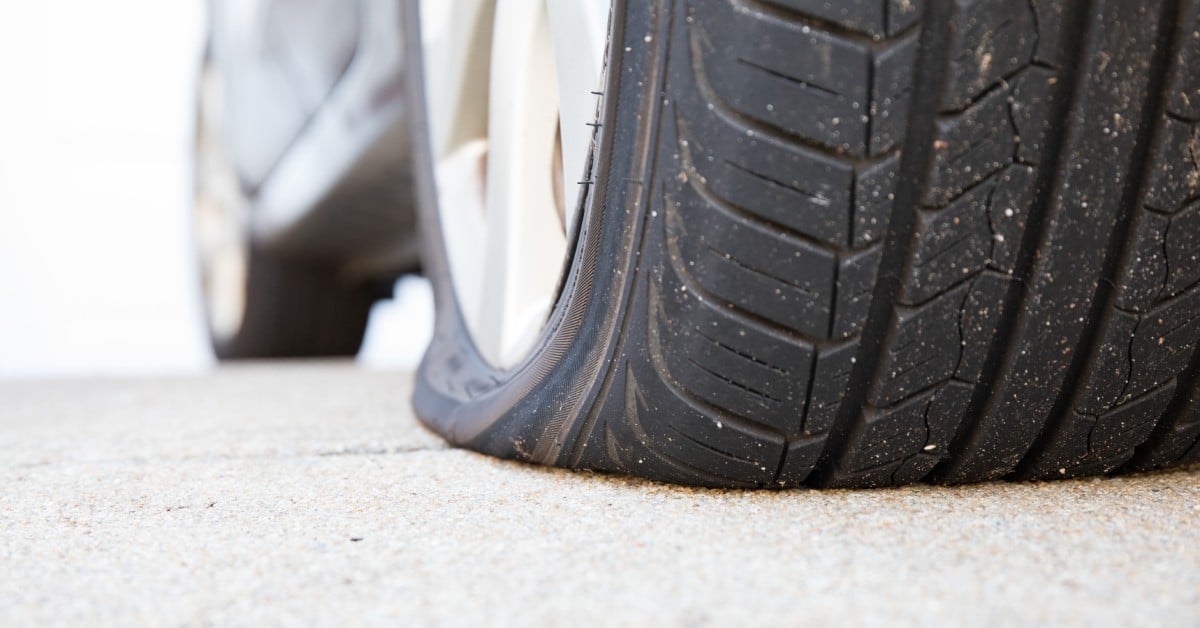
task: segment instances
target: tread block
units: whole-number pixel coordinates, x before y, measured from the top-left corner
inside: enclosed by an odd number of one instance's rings
[[[667,271],[661,296],[652,286],[650,301],[657,335],[670,335],[672,351],[663,353],[666,375],[700,398],[724,410],[753,420],[781,433],[793,436],[799,435],[807,396],[807,378],[816,355],[812,347],[733,319],[727,309],[684,289],[683,283]]]
[[[859,40],[804,21],[737,0],[694,0],[690,28],[693,68],[699,85],[708,97],[740,115],[830,149],[858,156],[884,153],[898,144],[907,113],[916,40],[915,32],[881,45],[868,40]]]
[[[1040,451],[1033,455],[1027,465],[1026,477],[1039,478],[1071,477],[1111,471],[1131,458],[1136,447],[1146,440],[1174,395],[1175,387],[1173,382],[1103,415],[1096,416],[1069,412],[1061,428],[1052,434]]]
[[[1186,2],[1179,23],[1178,43],[1172,63],[1172,72],[1169,81],[1169,110],[1177,116],[1190,120],[1200,120],[1200,38],[1196,35],[1200,30],[1200,3]]]
[[[905,462],[897,461],[888,464],[860,471],[848,471],[838,466],[834,468],[831,477],[822,481],[823,486],[829,488],[876,488],[889,486],[894,483],[894,478]]]
[[[912,256],[900,298],[903,304],[918,304],[928,300],[989,267],[1011,273],[1015,255],[1014,249],[1023,234],[1027,203],[1033,192],[1033,173],[1027,166],[1013,166],[964,194],[943,210],[923,210],[919,213]]]
[[[973,391],[973,385],[957,381],[950,381],[940,387],[930,398],[925,414],[925,421],[928,428],[927,438],[918,456],[941,458],[948,455],[951,442],[962,421]]]
[[[899,300],[906,305],[920,304],[988,268],[1007,274],[1012,272],[1019,243],[1023,236],[1030,203],[1034,192],[1035,172],[1030,166],[1013,165],[963,195],[943,210],[923,210],[919,213],[912,254]]]
[[[1200,129],[1195,124],[1167,117],[1163,120],[1150,159],[1155,166],[1150,172],[1146,205],[1159,211],[1171,213],[1179,210],[1190,199],[1195,197],[1200,190]]]
[[[831,22],[840,26],[874,36],[879,36],[887,33],[888,0],[844,0],[837,2],[826,0],[763,0],[767,4],[802,13],[817,19]]]
[[[752,431],[734,421],[725,420],[696,408],[684,398],[680,392],[652,373],[641,374],[636,367],[631,367],[631,377],[635,375],[634,383],[627,386],[626,424],[642,433],[639,440],[669,459],[693,467],[707,475],[732,478],[757,483],[769,482],[773,477],[785,447],[783,437],[756,430]]]
[[[989,260],[993,244],[993,236],[989,223],[989,212],[981,205],[989,199],[991,190],[978,189],[960,198],[955,204],[943,211],[922,210],[918,216],[913,253],[903,290],[902,302],[916,304],[924,303],[963,281],[984,268]]]
[[[802,486],[816,464],[825,445],[826,436],[815,436],[789,442],[776,482],[778,486],[788,488]]]
[[[872,390],[869,401],[877,407],[886,407],[952,377],[958,367],[963,342],[960,327],[960,321],[969,286],[963,285],[919,307],[899,309],[895,329],[889,336],[890,341],[881,358],[880,371],[883,375]]]
[[[1125,392],[1125,398],[1136,397],[1167,382],[1185,367],[1200,339],[1200,287],[1174,298],[1143,316],[1129,344],[1130,376]]]
[[[1098,419],[1089,439],[1089,456],[1101,460],[1113,458],[1133,449],[1148,438],[1158,419],[1166,409],[1175,393],[1175,382],[1171,381],[1166,384],[1118,408],[1103,415]]]
[[[1030,66],[1011,80],[1010,113],[1017,135],[1014,139],[1017,145],[1016,161],[1024,164],[1041,165],[1041,156],[1045,150],[1045,140],[1049,126],[1050,109],[1049,94],[1053,93],[1058,80],[1057,71],[1038,66]]]
[[[963,341],[961,351],[961,355],[955,377],[961,381],[972,384],[976,383],[981,373],[991,342],[995,335],[1003,310],[1004,297],[1009,289],[1012,280],[1009,275],[1003,275],[994,271],[985,271],[971,283],[967,299],[963,306],[960,328]]]
[[[1166,236],[1171,221],[1169,217],[1149,212],[1141,212],[1137,217],[1129,245],[1137,253],[1129,258],[1129,262],[1123,273],[1124,281],[1119,282],[1116,287],[1115,307],[1135,313],[1143,312],[1154,306],[1166,283],[1169,273],[1169,268],[1166,253]]]
[[[1034,9],[1037,43],[1035,55],[1035,61],[1053,68],[1063,68],[1065,61],[1065,52],[1063,45],[1065,3],[1054,0],[1029,0]]]
[[[873,63],[871,94],[869,114],[864,117],[869,133],[869,155],[879,155],[898,147],[903,141],[905,127],[908,121],[912,90],[912,72],[918,41],[918,33],[914,32],[878,54]]]
[[[866,250],[844,256],[840,259],[836,287],[837,300],[835,306],[834,325],[830,337],[836,339],[845,339],[861,332],[863,324],[867,317],[882,252],[881,246],[877,246]]]
[[[1200,379],[1194,379],[1179,407],[1180,411],[1170,416],[1160,427],[1156,439],[1153,435],[1147,444],[1139,449],[1138,454],[1131,464],[1130,469],[1144,471],[1188,462],[1195,459],[1189,457],[1196,447],[1200,438]]]
[[[928,439],[928,431],[925,420],[930,394],[882,411],[873,410],[864,417],[864,428],[857,432],[848,450],[852,453],[840,462],[844,471],[858,472],[902,461],[909,452],[921,450]]]
[[[1016,71],[1026,67],[1032,60],[1037,42],[1036,17],[1028,0],[976,0],[955,2],[955,14],[951,21],[951,34],[947,52],[950,59],[946,88],[942,106],[945,111],[957,111],[967,106],[974,98]]]
[[[1169,226],[1165,230],[1165,241],[1162,246],[1167,274],[1162,298],[1177,295],[1195,286],[1200,280],[1200,203],[1194,203],[1171,218]]]
[[[939,118],[933,143],[934,158],[923,203],[926,207],[944,207],[973,186],[985,180],[1011,163],[1038,164],[1048,126],[1047,86],[1056,78],[1045,68],[1033,67],[1025,70],[1011,82],[989,92],[963,112]]]
[[[935,391],[926,392],[886,409],[871,409],[864,422],[865,429],[854,434],[849,450],[853,453],[842,460],[842,466],[852,471],[858,471],[915,457],[923,461],[920,466],[926,471],[938,460],[947,453],[949,445],[964,411],[970,399],[971,387],[960,382],[954,382]],[[910,466],[908,471],[915,471],[917,467]]]
[[[912,26],[919,20],[925,9],[926,0],[887,0],[889,4],[887,11],[888,17],[888,33],[894,35]]]
[[[812,383],[810,404],[805,418],[804,429],[806,435],[826,434],[833,425],[843,399],[858,347],[858,339],[839,345],[818,349],[818,355]]]
[[[1140,319],[1137,315],[1119,310],[1112,310],[1099,334],[1097,357],[1093,360],[1083,378],[1084,383],[1075,405],[1076,411],[1088,415],[1098,415],[1109,410],[1120,401],[1132,376],[1131,346],[1135,338]]]
[[[1173,464],[1186,464],[1200,461],[1200,420],[1189,423],[1183,423],[1174,427],[1168,441],[1170,447],[1164,447],[1161,451],[1161,462],[1147,468],[1156,468]]]
[[[852,223],[853,237],[852,246],[859,248],[881,241],[887,229],[890,219],[891,207],[895,197],[896,175],[899,164],[899,153],[894,153],[882,161],[868,165],[859,172],[855,184],[855,203]]]
[[[993,178],[995,185],[986,205],[992,237],[992,248],[988,266],[1008,275],[1013,273],[1035,193],[1036,172],[1033,167],[1022,165],[1012,165]]]
[[[763,4],[770,5],[801,13],[815,19],[832,23],[844,28],[860,32],[877,39],[889,34],[894,35],[909,28],[919,20],[924,5],[923,0],[842,0],[834,2],[827,0],[762,0]]]
[[[923,453],[911,456],[893,470],[891,480],[893,485],[916,483],[922,480],[942,459],[938,456]]]
[[[1095,416],[1080,414],[1076,412],[1068,412],[1063,418],[1059,428],[1049,436],[1042,454],[1030,462],[1028,477],[1042,479],[1073,477],[1072,469],[1088,457],[1088,444],[1089,438],[1095,427],[1097,420]]]
[[[938,119],[933,145],[934,156],[927,189],[923,202],[926,207],[944,207],[970,187],[1012,162],[1015,153],[1018,130],[1014,127],[1008,114],[1009,108],[1007,90],[998,90],[991,93],[963,113]]]
[[[692,115],[685,112],[691,121],[679,124],[679,151],[683,166],[682,179],[694,187],[714,204],[747,214],[824,242],[837,245],[846,242],[852,189],[855,184],[854,167],[809,149],[787,146],[766,136],[731,126],[730,121],[706,112]]]
[[[852,41],[816,27],[748,9],[729,0],[696,0],[693,4],[692,47],[698,62],[697,73],[715,97],[739,114],[805,138],[824,146],[856,154],[865,154],[873,52],[867,42]]]
[[[801,333],[818,338],[829,333],[837,258],[830,252],[807,242],[786,238],[724,212],[716,211],[689,186],[680,191],[679,201],[668,197],[665,202],[668,246],[697,285],[717,298]]]

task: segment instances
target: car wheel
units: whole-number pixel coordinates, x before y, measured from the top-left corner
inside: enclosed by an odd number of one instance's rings
[[[1053,478],[1172,466],[1200,458],[1197,340],[1200,336],[1200,164],[1194,152],[1200,110],[1200,2],[1114,0],[1060,3],[1011,0],[734,1],[431,0],[411,4],[408,15],[416,106],[422,226],[438,309],[437,330],[418,377],[415,406],[421,418],[455,444],[505,458],[697,485],[745,487],[844,486]]]
[[[336,267],[294,260],[254,245],[249,234],[249,206],[234,171],[222,133],[222,84],[208,65],[201,72],[196,133],[195,188],[195,231],[200,263],[202,292],[210,335],[217,358],[224,359],[341,356],[355,355],[361,344],[370,308],[376,296],[369,285],[347,282]]]

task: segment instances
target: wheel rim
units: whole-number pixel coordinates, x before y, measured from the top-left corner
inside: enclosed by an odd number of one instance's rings
[[[481,355],[496,368],[510,368],[525,358],[541,332],[556,297],[591,158],[611,0],[422,0],[420,8],[426,83],[425,89],[440,222],[455,293],[467,330]]]
[[[196,142],[194,217],[205,309],[210,331],[215,342],[219,344],[232,339],[241,328],[246,308],[249,255],[248,208],[235,171],[224,135],[224,96],[222,84],[214,69],[206,65],[201,74],[198,95]]]

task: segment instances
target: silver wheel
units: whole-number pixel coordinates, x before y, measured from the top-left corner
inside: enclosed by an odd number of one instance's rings
[[[222,84],[212,67],[207,65],[201,72],[196,133],[195,194],[194,208],[197,243],[200,260],[202,287],[209,327],[214,340],[219,343],[233,338],[242,326],[245,315],[249,266],[249,211],[234,169],[224,135],[225,104]]]
[[[524,358],[539,335],[555,299],[591,153],[611,5],[610,0],[423,0],[420,5],[427,104],[441,228],[458,305],[475,346],[494,367],[509,368]]]

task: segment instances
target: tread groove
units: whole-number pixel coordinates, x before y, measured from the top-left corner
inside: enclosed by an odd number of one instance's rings
[[[995,336],[989,348],[963,420],[950,442],[949,455],[925,476],[936,481],[945,469],[959,457],[975,439],[980,427],[979,418],[1001,370],[1006,354],[1010,348],[1019,312],[1019,305],[1023,301],[1036,258],[1039,244],[1044,238],[1047,225],[1044,219],[1062,173],[1059,167],[1045,167],[1039,173],[1035,187],[1037,191],[1011,274],[1016,280],[1011,283],[1005,294]],[[1069,114],[1085,86],[1086,74],[1078,69],[1083,62],[1090,31],[1089,14],[1094,0],[1086,0],[1078,5],[1067,3],[1068,10],[1075,8],[1075,14],[1064,18],[1064,22],[1073,25],[1067,28],[1063,47],[1073,62],[1065,64],[1060,82],[1063,86],[1053,98],[1051,119],[1064,121],[1061,125],[1052,126],[1045,141],[1043,164],[1060,165],[1067,156],[1063,151],[1073,119]]]
[[[852,431],[860,428],[867,393],[883,348],[883,341],[900,286],[899,268],[906,257],[915,228],[918,206],[933,154],[930,142],[936,122],[936,105],[942,97],[946,74],[940,53],[949,37],[950,0],[932,0],[926,4],[916,55],[913,84],[926,87],[910,108],[905,132],[895,198],[888,224],[879,271],[848,383],[831,430],[813,471],[813,481],[818,484],[828,483]]]
[[[1101,272],[1087,317],[1084,334],[1073,356],[1065,381],[1052,408],[1048,422],[1012,473],[1016,479],[1034,475],[1033,463],[1042,456],[1052,439],[1064,426],[1063,416],[1077,405],[1078,397],[1083,391],[1080,382],[1085,368],[1097,359],[1096,353],[1100,350],[1099,335],[1104,328],[1102,324],[1114,300],[1114,286],[1126,257],[1137,249],[1126,235],[1147,192],[1146,188],[1153,165],[1147,158],[1159,129],[1158,120],[1166,106],[1165,92],[1171,56],[1175,49],[1175,27],[1178,14],[1178,0],[1164,0],[1159,20],[1155,51],[1151,62],[1152,74],[1148,87],[1148,100],[1143,110],[1137,139],[1133,149],[1132,174],[1126,183],[1115,226],[1110,236]]]

